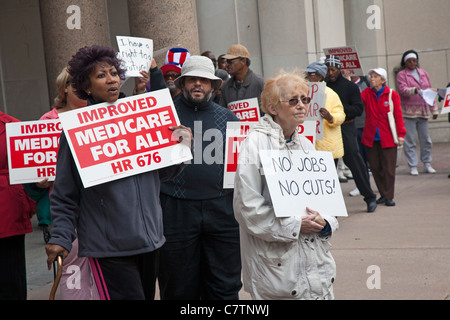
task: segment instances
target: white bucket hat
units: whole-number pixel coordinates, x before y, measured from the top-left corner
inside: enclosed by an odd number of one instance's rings
[[[181,80],[183,77],[190,76],[206,78],[211,80],[212,88],[216,89],[220,87],[222,83],[222,79],[216,76],[215,75],[215,70],[214,66],[212,62],[208,57],[202,56],[192,56],[186,60],[181,69],[181,74],[178,78],[174,80],[175,85],[181,90]]]

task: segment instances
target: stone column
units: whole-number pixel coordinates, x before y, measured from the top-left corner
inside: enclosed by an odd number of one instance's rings
[[[131,36],[149,38],[153,40],[154,51],[167,47],[173,47],[179,45],[189,50],[192,55],[200,55],[196,6],[196,0],[127,0],[128,6],[130,29]],[[158,66],[162,66],[164,63],[165,53],[155,57]]]
[[[47,65],[47,78],[49,90],[50,103],[53,104],[53,98],[57,95],[55,79],[78,49],[85,46],[98,45],[103,45],[110,46],[110,40],[107,9],[106,0],[81,0],[77,1],[69,0],[39,0],[40,8],[46,65]]]

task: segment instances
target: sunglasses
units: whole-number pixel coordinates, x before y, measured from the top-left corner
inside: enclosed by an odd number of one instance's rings
[[[240,57],[236,57],[238,58],[228,59],[226,60],[226,64],[232,64],[233,62],[234,61],[243,59]]]
[[[286,101],[279,100],[281,101],[279,102],[288,102],[290,106],[297,106],[300,100],[304,105],[310,104],[311,98],[306,96],[304,96],[299,99],[300,98],[293,98]]]

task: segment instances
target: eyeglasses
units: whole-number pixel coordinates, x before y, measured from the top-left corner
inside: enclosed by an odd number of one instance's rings
[[[286,101],[279,100],[281,101],[279,102],[288,102],[290,106],[297,106],[300,100],[304,105],[310,104],[311,98],[306,96],[304,96],[299,99],[300,98],[293,98]]]
[[[181,74],[174,72],[169,72],[171,71],[167,72],[164,76],[165,79],[175,79],[179,77],[180,75]]]

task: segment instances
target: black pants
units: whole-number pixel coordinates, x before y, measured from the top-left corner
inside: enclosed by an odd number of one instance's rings
[[[161,255],[158,282],[160,287],[161,299],[172,300],[176,299],[195,300],[199,299],[214,300],[239,299],[238,293],[242,286],[241,279],[241,272],[239,226],[234,217],[233,208],[233,192],[224,197],[207,200],[184,200],[161,195],[161,203],[163,210],[164,226],[166,242],[161,249]]]
[[[25,235],[19,235],[0,239],[0,300],[26,300],[27,296],[26,266],[25,251]]]
[[[155,294],[155,285],[156,281],[159,256],[159,249],[151,252],[132,256],[109,258],[103,258],[97,259],[100,265],[101,269],[107,288],[111,300],[154,300]]]
[[[343,160],[346,165],[352,173],[353,178],[355,182],[356,186],[360,192],[360,194],[364,197],[364,201],[369,202],[375,200],[376,196],[372,190],[370,185],[370,181],[366,166],[363,159],[360,154],[359,149],[357,138],[357,133],[355,123],[351,121],[351,123],[342,124],[341,127],[342,136],[344,148],[344,153]]]

